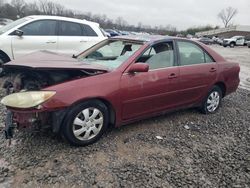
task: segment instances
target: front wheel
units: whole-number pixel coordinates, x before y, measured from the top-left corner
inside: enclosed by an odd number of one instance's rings
[[[205,114],[211,114],[216,112],[220,106],[222,97],[222,92],[220,88],[221,87],[215,86],[210,90],[210,91],[207,96],[203,102],[203,103],[201,107],[201,111]]]
[[[4,73],[3,68],[3,66],[6,62],[5,58],[3,58],[0,54],[0,75],[1,77]]]
[[[97,141],[102,136],[104,132],[107,128],[109,120],[108,119],[108,110],[106,106],[101,102],[97,100],[92,100],[94,101],[88,101],[81,104],[77,105],[71,109],[67,115],[63,125],[62,127],[62,131],[63,135],[68,142],[72,145],[77,146],[85,146],[93,143]]]
[[[230,43],[230,48],[234,48],[235,47],[235,43]]]

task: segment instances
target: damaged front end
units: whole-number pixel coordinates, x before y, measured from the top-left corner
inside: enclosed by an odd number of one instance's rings
[[[60,126],[62,123],[67,111],[67,109],[59,110],[48,112],[49,111],[31,110],[27,111],[21,110],[23,111],[12,109],[8,109],[6,116],[5,127],[4,134],[5,132],[5,139],[9,139],[13,138],[14,130],[15,129],[22,130],[35,131],[39,131],[52,128],[53,133],[59,133],[60,129]]]
[[[27,68],[16,66],[6,68],[7,75],[3,84],[3,88],[5,88],[7,96],[2,99],[1,102],[3,104],[7,107],[7,112],[5,124],[5,135],[6,139],[11,139],[13,136],[13,131],[15,128],[19,129],[38,130],[52,128],[53,132],[58,133],[60,130],[60,126],[67,111],[67,109],[43,109],[42,104],[48,100],[57,93],[54,91],[44,91],[43,89],[47,87],[66,82],[73,80],[79,79],[100,74],[108,72],[104,70],[86,69],[75,69],[71,70],[67,69],[43,69]]]
[[[11,139],[13,136],[13,132],[14,128],[22,129],[27,128],[30,130],[38,130],[42,129],[47,128],[51,125],[53,125],[53,119],[54,112],[49,110],[43,109],[42,104],[48,100],[57,93],[53,91],[24,91],[22,92],[14,93],[7,96],[2,99],[1,102],[3,104],[7,107],[7,112],[5,126],[5,135],[6,139]]]

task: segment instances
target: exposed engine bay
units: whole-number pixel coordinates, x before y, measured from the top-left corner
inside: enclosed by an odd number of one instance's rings
[[[7,95],[21,91],[38,91],[46,87],[62,83],[68,81],[82,78],[99,74],[105,73],[106,71],[99,70],[73,69],[39,69],[23,67],[14,66],[9,68],[5,69],[6,73],[3,83],[2,87],[6,89],[6,95]],[[13,130],[18,127],[21,128],[16,124],[14,123],[16,119],[24,125],[24,129],[26,125],[36,129],[40,129],[42,124],[54,124],[53,129],[59,129],[59,125],[62,120],[61,116],[66,112],[64,111],[59,111],[51,113],[40,113],[20,114],[12,113],[11,111],[7,110],[5,125],[5,137],[10,140],[13,136]],[[28,121],[29,122],[25,121],[25,117],[27,117]],[[58,113],[60,115],[58,118]],[[46,128],[45,126],[42,128]]]
[[[6,93],[8,94],[18,92],[22,90],[29,91],[40,90],[43,88],[61,83],[72,80],[82,78],[99,74],[103,73],[106,71],[88,70],[72,70],[50,69],[44,69],[40,70],[31,68],[22,68],[12,67],[14,68],[9,68],[4,71],[6,71],[6,75],[2,87],[6,89]]]

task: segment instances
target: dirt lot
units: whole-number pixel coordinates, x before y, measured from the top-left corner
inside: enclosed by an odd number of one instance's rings
[[[66,143],[49,132],[39,133],[17,133],[11,147],[7,147],[4,138],[0,137],[0,187],[250,187],[250,91],[239,89],[236,93],[225,98],[221,109],[216,114],[207,116],[200,114],[196,109],[185,110],[139,122],[109,131],[99,142],[91,146],[80,148],[71,147]],[[245,88],[248,83],[243,83],[249,75],[246,68],[250,69],[250,50],[246,48],[238,48],[234,49],[212,46],[226,57],[240,62],[242,66],[241,72],[242,84]],[[5,111],[4,107],[0,107],[1,119],[2,126]],[[161,136],[162,140],[155,137]]]

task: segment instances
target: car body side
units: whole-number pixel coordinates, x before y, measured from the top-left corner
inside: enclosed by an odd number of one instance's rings
[[[24,114],[31,116],[38,114],[36,113],[58,112],[61,114],[59,123],[57,120],[55,132],[59,132],[60,125],[63,121],[63,118],[69,109],[79,103],[89,100],[99,100],[108,106],[110,115],[111,123],[118,127],[124,124],[161,114],[173,110],[191,107],[199,107],[209,91],[214,85],[218,85],[221,89],[223,93],[223,97],[233,92],[238,88],[239,82],[239,73],[240,69],[237,63],[228,62],[221,56],[205,45],[198,42],[193,42],[202,48],[206,53],[210,55],[215,62],[207,63],[210,66],[214,67],[215,69],[213,80],[207,85],[202,88],[195,88],[194,92],[201,92],[198,96],[192,96],[194,93],[190,93],[188,97],[186,90],[177,90],[173,98],[171,98],[176,105],[160,109],[156,108],[146,112],[146,111],[135,117],[124,118],[124,100],[129,91],[127,89],[128,79],[140,74],[148,74],[146,73],[137,73],[133,74],[128,72],[129,67],[136,62],[136,59],[151,46],[162,41],[158,41],[156,42],[147,42],[134,54],[119,67],[115,70],[110,72],[98,75],[65,82],[60,84],[55,85],[42,89],[49,91],[56,91],[55,96],[43,104],[41,109],[11,109],[16,115]],[[179,61],[178,49],[176,46],[176,51],[177,57],[176,56],[177,69],[182,68],[186,71],[191,71],[190,74],[192,74],[192,66],[181,67]],[[187,41],[184,39],[179,39],[175,38],[166,40],[166,42],[172,42],[176,45],[176,41]],[[180,98],[190,97],[190,100],[183,103],[178,103]],[[177,83],[181,89],[186,83],[182,81],[182,83]],[[197,82],[196,78],[189,78],[189,82]],[[145,87],[143,78],[141,81],[141,88]],[[206,67],[200,67],[197,64],[197,69],[205,69]],[[207,74],[211,74],[208,69],[203,71]],[[127,81],[125,82],[121,82],[126,75]],[[156,80],[159,72],[155,71]],[[131,106],[128,110],[134,110]],[[171,69],[171,67],[166,69]]]
[[[98,40],[96,43],[106,38],[101,31],[98,24],[90,21],[76,19],[63,17],[57,16],[28,16],[26,21],[18,25],[7,31],[1,35],[0,36],[0,54],[4,55],[7,60],[9,61],[17,58],[14,52],[15,46],[13,43],[13,37],[17,40],[22,39],[20,37],[11,35],[14,31],[20,28],[33,22],[39,21],[42,20],[54,20],[58,22],[60,21],[73,22],[71,23],[85,24],[89,25],[94,31],[97,34]],[[37,42],[33,40],[35,40],[39,38],[39,36],[34,36],[32,40],[29,40],[27,44],[26,45],[28,49],[29,48],[32,49],[32,46]],[[77,53],[82,49],[75,49],[75,46],[71,46]],[[54,46],[57,45],[56,50],[58,47],[58,41],[54,44],[50,44]],[[27,51],[26,54],[31,53],[31,51]],[[56,38],[60,37],[57,35],[55,35]],[[40,48],[44,48],[41,44]],[[70,45],[66,48],[70,49]],[[49,35],[45,37],[49,38]],[[29,46],[27,46],[27,45],[31,45]],[[72,55],[74,54],[69,54]]]

